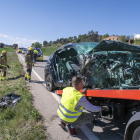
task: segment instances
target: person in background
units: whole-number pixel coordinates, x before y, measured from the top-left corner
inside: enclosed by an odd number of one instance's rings
[[[102,110],[108,109],[108,107],[106,106],[99,107],[101,106],[95,106],[91,104],[81,92],[79,92],[83,87],[82,78],[76,76],[72,78],[72,87],[68,87],[64,89],[63,90],[61,101],[61,102],[57,111],[59,117],[61,121],[60,120],[59,124],[62,128],[66,128],[67,132],[68,131],[71,136],[76,136],[76,129],[81,127],[81,126],[91,122],[94,120],[94,116],[92,113],[88,112],[82,112],[84,107],[87,111],[95,112],[99,112]]]
[[[28,80],[30,83],[31,79],[32,66],[34,66],[33,59],[34,55],[33,51],[33,47],[30,47],[27,54],[25,56],[25,60],[26,66],[25,66],[27,69],[25,76],[25,80]]]
[[[7,52],[4,50],[3,50],[1,55],[0,58],[0,63],[1,73],[0,77],[1,81],[4,81],[6,78],[6,74],[7,66],[9,69],[9,65],[7,65]]]

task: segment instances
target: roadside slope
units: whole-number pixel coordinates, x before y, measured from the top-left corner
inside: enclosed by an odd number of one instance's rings
[[[24,79],[23,74],[24,76],[23,68],[17,57],[16,52],[12,52],[14,53],[8,53],[8,63],[11,67],[11,69],[7,70],[7,78],[5,81],[1,81],[0,84],[0,98],[3,97],[3,96],[14,92],[16,94],[21,96],[21,101],[13,108],[8,107],[3,113],[2,108],[0,111],[0,140],[6,139],[17,140],[15,139],[26,140],[41,140],[46,139],[46,132],[44,131],[44,127],[42,124],[42,118],[38,111],[33,107],[32,102],[33,99],[28,87]]]

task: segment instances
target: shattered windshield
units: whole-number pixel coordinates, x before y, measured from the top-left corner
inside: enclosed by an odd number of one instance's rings
[[[82,53],[84,54],[88,54],[92,49],[93,51],[93,48],[97,46],[99,43],[91,42],[81,42],[83,43],[78,43],[74,44],[77,49],[78,50]]]

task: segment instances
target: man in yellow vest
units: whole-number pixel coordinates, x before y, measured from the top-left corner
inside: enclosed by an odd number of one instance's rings
[[[69,133],[72,136],[76,136],[76,129],[80,127],[85,124],[92,122],[94,120],[94,116],[92,113],[88,112],[82,112],[83,108],[84,108],[89,111],[94,112],[99,112],[102,110],[109,109],[105,106],[101,106],[103,107],[97,106],[95,106],[90,103],[89,102],[84,95],[80,92],[78,91],[81,90],[83,87],[82,78],[80,77],[73,77],[72,80],[72,86],[74,87],[68,87],[63,90],[62,99],[61,97],[61,102],[57,111],[59,117],[61,121],[60,120],[59,124],[62,128],[66,128],[66,129]]]
[[[25,75],[25,80],[28,80],[30,83],[31,79],[32,66],[34,66],[33,59],[34,56],[33,51],[33,47],[30,47],[27,54],[25,56],[25,60],[27,71]]]
[[[9,69],[9,65],[7,65],[7,54],[5,50],[3,50],[1,55],[0,58],[0,63],[1,73],[0,77],[1,81],[5,80],[6,78],[6,74],[7,66]]]

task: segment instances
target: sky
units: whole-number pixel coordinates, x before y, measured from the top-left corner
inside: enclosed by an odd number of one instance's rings
[[[140,0],[0,0],[0,42],[5,44],[12,45],[16,43],[20,46],[26,47],[30,47],[32,43],[37,42],[43,44],[43,41],[54,41],[60,38],[66,38],[72,36],[76,36],[86,34],[91,30],[96,31],[101,35],[108,33],[110,35],[129,35],[140,34]]]

